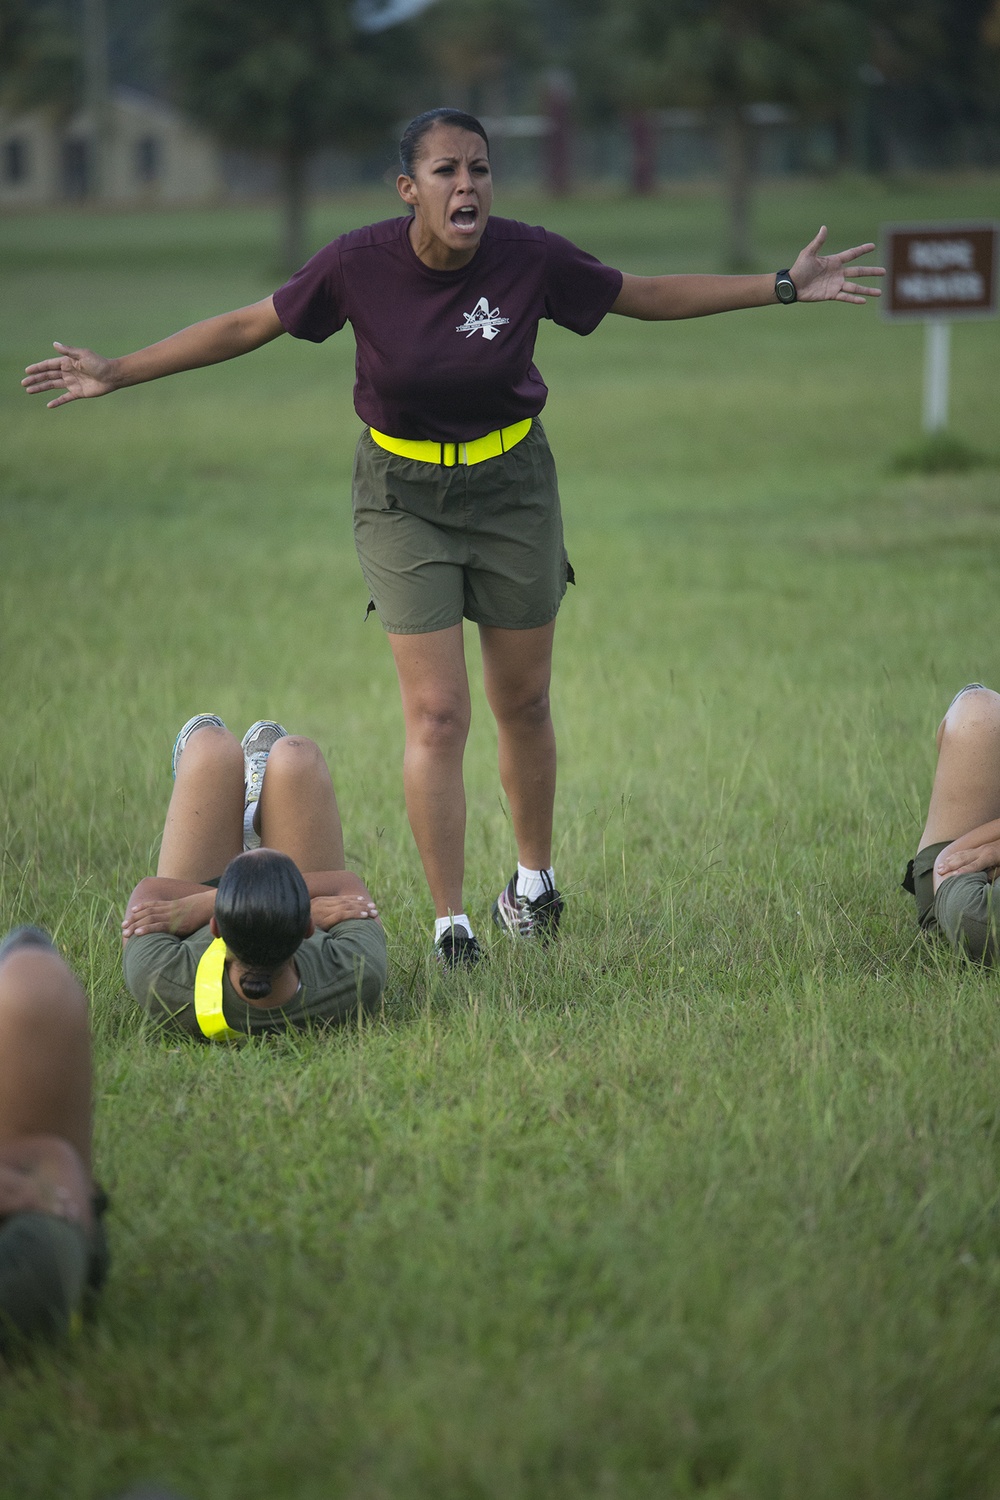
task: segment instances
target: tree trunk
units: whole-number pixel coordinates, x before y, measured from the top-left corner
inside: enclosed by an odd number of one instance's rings
[[[90,149],[84,173],[84,195],[98,201],[106,200],[111,190],[111,146],[114,124],[111,106],[108,42],[108,20],[106,0],[85,0],[83,11],[84,102],[90,123]]]
[[[728,223],[727,266],[730,271],[737,273],[753,270],[751,218],[755,147],[754,128],[740,105],[725,108],[722,115],[720,131],[723,150]]]
[[[283,219],[281,253],[282,270],[290,274],[299,268],[305,260],[306,178],[307,157],[300,151],[289,149],[280,158]]]
[[[631,111],[627,119],[631,144],[631,185],[633,193],[643,196],[653,194],[656,184],[656,130],[651,111],[647,109]]]
[[[572,88],[569,78],[558,70],[553,70],[548,79],[545,97],[545,110],[548,120],[548,130],[546,140],[546,175],[548,191],[555,197],[567,196],[571,187],[570,119]]]

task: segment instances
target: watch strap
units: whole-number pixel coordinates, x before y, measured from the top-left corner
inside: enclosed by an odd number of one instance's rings
[[[790,274],[790,269],[786,268],[777,271],[775,277],[775,294],[779,302],[785,305],[789,305],[797,301],[797,290]]]

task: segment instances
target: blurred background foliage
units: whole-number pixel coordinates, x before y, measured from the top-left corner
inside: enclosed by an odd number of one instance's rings
[[[168,103],[227,150],[243,153],[239,191],[266,190],[284,203],[281,257],[287,267],[303,258],[307,195],[332,185],[319,163],[333,149],[356,163],[359,182],[395,174],[392,142],[402,120],[442,101],[484,116],[508,176],[532,176],[557,196],[598,177],[613,178],[634,194],[650,194],[665,177],[701,173],[723,185],[728,214],[723,260],[734,269],[754,264],[752,194],[761,172],[858,170],[869,173],[1000,166],[1000,0],[536,0],[202,0],[0,0],[0,107],[8,118],[34,108],[66,122],[85,110],[98,155],[111,130],[108,100],[122,86]],[[101,198],[102,174],[97,164],[74,179],[77,196]]]

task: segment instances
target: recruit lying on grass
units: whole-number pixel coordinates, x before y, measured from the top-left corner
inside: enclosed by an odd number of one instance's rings
[[[217,715],[199,714],[187,721],[176,738],[173,754],[174,786],[167,811],[156,876],[140,881],[131,895],[122,924],[126,984],[147,1013],[173,1028],[212,1041],[341,1021],[376,1007],[383,991],[387,965],[385,935],[369,891],[358,876],[345,869],[342,827],[333,784],[323,754],[311,739],[290,735],[275,721],[257,721],[239,743]]]

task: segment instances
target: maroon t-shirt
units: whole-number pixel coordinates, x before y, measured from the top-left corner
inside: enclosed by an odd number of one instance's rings
[[[349,232],[323,248],[274,295],[274,306],[285,329],[294,336],[320,343],[350,321],[357,341],[355,407],[363,422],[397,438],[467,441],[541,412],[548,390],[532,361],[538,321],[545,317],[584,336],[595,329],[619,295],[623,276],[559,236],[515,221],[490,217],[474,258],[457,272],[426,267],[410,246],[407,216]]]

